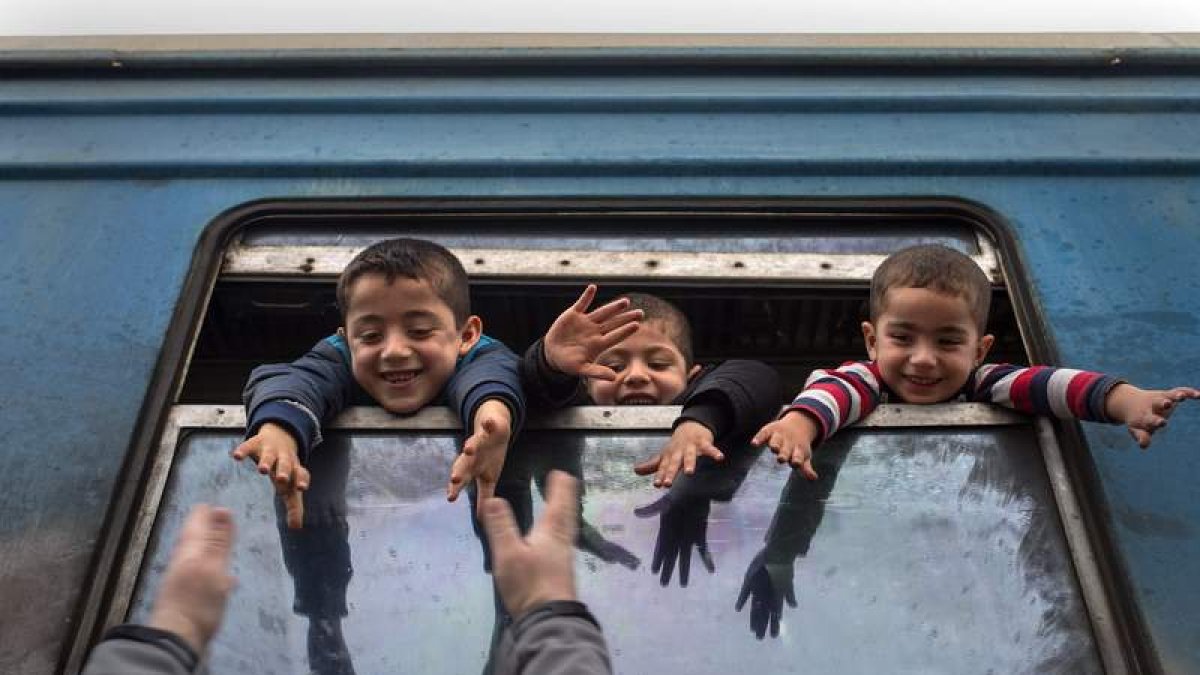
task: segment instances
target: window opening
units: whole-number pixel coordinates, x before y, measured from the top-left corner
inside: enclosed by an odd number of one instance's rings
[[[333,299],[336,276],[355,253],[376,240],[406,234],[440,241],[458,255],[472,278],[472,309],[485,318],[485,331],[522,352],[577,295],[584,282],[599,281],[605,293],[652,291],[678,304],[693,321],[698,362],[756,357],[782,372],[787,394],[796,392],[811,369],[865,356],[857,324],[864,318],[870,274],[888,252],[915,243],[938,241],[970,254],[993,280],[994,359],[1028,362],[995,247],[979,228],[961,216],[864,213],[804,214],[676,212],[518,214],[477,213],[420,214],[298,214],[266,216],[247,228],[226,252],[181,387],[156,455],[106,616],[109,625],[146,611],[147,597],[187,505],[206,490],[258,505],[271,498],[267,484],[227,459],[245,421],[238,394],[252,366],[293,359],[336,328],[340,318]],[[859,618],[881,633],[923,627],[913,652],[861,663],[862,670],[908,658],[916,670],[933,654],[966,660],[950,633],[963,628],[987,650],[986,629],[1018,622],[1040,646],[996,655],[998,671],[1037,669],[1047,664],[1028,660],[1038,649],[1083,670],[1125,671],[1112,614],[1050,423],[986,406],[953,404],[935,407],[887,406],[828,444],[847,464],[825,467],[839,477],[822,509],[847,527],[824,527],[820,550],[833,558],[806,560],[800,574],[832,577],[863,559],[884,561],[872,547],[845,537],[867,526],[856,509],[882,494],[908,517],[907,539],[948,525],[953,532],[936,536],[943,557],[1008,556],[1021,572],[1004,578],[1015,598],[1034,601],[1002,607],[973,591],[996,583],[990,571],[962,582],[958,601],[944,596],[920,612],[866,610]],[[387,500],[416,487],[402,478],[409,470],[428,476],[419,489],[437,492],[455,449],[457,422],[448,411],[435,408],[401,419],[373,407],[343,412],[329,433],[346,457],[347,511],[360,520],[350,541],[361,603],[381,594],[399,565],[435,565],[401,557],[383,544],[403,537],[362,521],[392,509],[412,510],[420,499]],[[642,408],[580,408],[529,421],[530,445],[577,445],[592,502],[584,510],[612,540],[629,535],[627,552],[644,559],[637,583],[654,580],[645,570],[654,534],[634,515],[631,497],[609,498],[632,485],[630,456],[659,446],[679,409],[658,406]],[[771,527],[760,512],[789,508],[787,472],[759,455],[753,493],[712,511],[730,545],[725,566],[751,565]],[[582,595],[614,599],[614,608],[598,608],[616,649],[637,649],[619,636],[638,634],[637,617],[621,617],[624,581],[605,580],[618,569],[591,553],[580,556]],[[279,537],[268,510],[259,508],[250,530],[251,564],[280,572],[288,567],[268,545]],[[931,553],[904,549],[913,572],[930,585],[971,564],[942,569]],[[271,620],[289,637],[300,633],[286,587],[272,591]],[[479,554],[461,505],[429,504],[429,508],[454,510],[429,519],[454,523],[457,545]],[[364,487],[371,461],[394,464],[381,475],[395,483],[376,494]],[[490,602],[489,583],[472,557],[458,583],[477,582],[488,592],[465,602]],[[741,570],[710,581],[693,565],[693,587],[712,581],[711,593],[744,580]],[[792,630],[811,634],[812,604],[789,616]],[[300,668],[305,648],[294,642],[278,673]],[[241,650],[231,641],[213,657],[235,668]],[[671,671],[689,664],[650,664],[638,657],[625,668]],[[370,658],[401,659],[382,637]],[[886,483],[895,474],[917,482],[863,487],[869,474]],[[247,628],[230,631],[232,641],[257,630],[247,612]],[[727,611],[730,597],[694,600]],[[456,582],[424,580],[417,588],[453,588]],[[461,604],[450,610],[459,619],[481,614]],[[846,598],[830,597],[830,613],[846,607]],[[860,598],[863,608],[882,602],[878,593]],[[881,570],[859,579],[873,581],[890,578]],[[867,496],[854,505],[852,484]],[[378,637],[360,633],[355,639],[369,644]],[[562,236],[577,226],[589,235]],[[972,520],[984,503],[993,511]],[[987,608],[1004,613],[983,621]]]

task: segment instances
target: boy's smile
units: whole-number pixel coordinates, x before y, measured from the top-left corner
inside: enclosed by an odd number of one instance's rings
[[[357,279],[349,289],[344,331],[352,356],[352,372],[359,385],[384,408],[395,413],[411,413],[433,402],[454,372],[459,357],[466,354],[480,338],[481,328],[479,318],[471,315],[462,327],[457,327],[452,310],[435,292],[428,281],[399,277],[389,283],[383,274],[368,273]]]
[[[993,336],[980,334],[968,303],[964,297],[923,288],[897,287],[888,290],[884,298],[883,311],[874,322],[863,322],[862,329],[870,358],[876,362],[885,384],[905,402],[917,404],[939,403],[951,399],[962,389],[974,368],[980,364],[993,342]]]
[[[688,381],[700,368],[695,365],[689,373],[684,357],[676,345],[661,329],[660,321],[644,321],[637,331],[597,357],[596,363],[610,368],[617,373],[616,381],[588,380],[588,389],[593,401],[599,405],[669,405],[685,390]]]

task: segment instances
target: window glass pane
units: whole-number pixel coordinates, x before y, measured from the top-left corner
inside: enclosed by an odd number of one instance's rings
[[[541,509],[536,480],[553,466],[583,473],[586,482],[578,572],[580,594],[602,621],[618,672],[961,672],[1100,671],[1095,648],[1032,429],[1000,427],[968,430],[863,430],[843,434],[817,451],[818,482],[807,482],[764,456],[748,456],[749,474],[731,502],[712,501],[707,519],[696,505],[729,490],[735,454],[724,470],[691,482],[689,507],[648,514],[645,508],[664,495],[631,473],[631,464],[659,449],[664,433],[530,432],[507,464],[504,491],[517,501],[520,520]],[[204,431],[181,443],[134,605],[134,617],[142,617],[186,507],[197,500],[231,505],[240,524],[236,571],[241,581],[212,654],[215,672],[305,673],[312,653],[319,672],[333,672],[339,652],[360,672],[470,673],[483,669],[494,617],[491,587],[465,504],[446,504],[442,489],[455,448],[452,437],[362,433],[332,435],[315,455],[306,531],[284,534],[285,557],[267,481],[227,458],[238,434]],[[678,544],[690,523],[705,523],[715,573],[708,573],[693,553],[687,588],[679,587],[679,568],[666,588],[650,570],[657,541]],[[772,638],[771,615],[778,619],[778,635]]]
[[[323,217],[321,230],[306,222],[257,225],[243,235],[243,244],[254,246],[314,245],[364,247],[389,237],[408,236],[435,240],[449,248],[667,252],[879,254],[922,243],[941,243],[972,255],[979,251],[973,228],[961,222],[931,219],[927,221],[897,220],[863,223],[846,217],[815,222],[790,220],[760,216],[744,219],[692,217],[627,218],[623,219],[571,218],[533,220],[489,216],[455,223],[443,218],[410,221],[393,225],[363,226]]]

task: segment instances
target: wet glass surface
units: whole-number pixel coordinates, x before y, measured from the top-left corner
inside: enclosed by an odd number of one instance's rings
[[[940,243],[972,255],[979,251],[973,229],[964,224],[932,219],[928,222],[886,221],[870,224],[841,219],[812,223],[760,217],[750,222],[693,218],[630,222],[565,219],[558,221],[535,222],[488,218],[485,226],[497,234],[481,234],[479,221],[467,221],[454,225],[441,218],[390,227],[364,227],[340,222],[321,231],[308,226],[258,225],[242,237],[245,244],[264,246],[305,245],[344,246],[367,246],[388,237],[407,236],[430,239],[450,248],[666,252],[883,254],[917,244]],[[652,233],[669,228],[671,234],[658,236]],[[587,236],[572,235],[583,230]]]
[[[1032,429],[1015,427],[968,430],[867,430],[844,433],[817,451],[818,482],[810,482],[773,463],[769,455],[749,454],[682,484],[668,499],[630,471],[633,463],[659,449],[664,433],[530,432],[507,464],[504,491],[517,503],[520,520],[541,509],[536,479],[554,465],[586,476],[578,590],[603,624],[617,673],[746,672],[939,672],[943,673],[1100,672],[1097,655]],[[465,503],[447,504],[442,490],[455,449],[454,438],[359,432],[332,435],[315,455],[304,532],[280,534],[269,483],[227,457],[240,435],[235,432],[198,432],[181,443],[134,602],[133,618],[142,618],[186,509],[198,500],[232,507],[240,528],[234,567],[240,582],[212,651],[213,672],[300,673],[326,672],[391,673],[475,673],[485,664],[495,617],[492,590]],[[705,542],[715,571],[707,572],[700,553],[688,546]],[[749,472],[731,501],[723,502],[737,486],[739,461]],[[687,587],[680,587],[683,559],[690,561]],[[666,566],[673,566],[667,587],[660,584]],[[652,573],[657,544],[661,570]]]

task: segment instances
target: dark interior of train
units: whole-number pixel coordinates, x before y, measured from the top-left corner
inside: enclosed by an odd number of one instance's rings
[[[788,395],[798,392],[810,370],[866,357],[859,325],[866,315],[866,287],[764,287],[741,285],[669,285],[632,282],[602,286],[599,303],[621,292],[642,291],[657,294],[677,304],[692,321],[696,359],[703,364],[734,358],[754,358],[774,366],[782,374]],[[336,329],[340,321],[332,281],[228,281],[218,282],[208,308],[179,402],[187,404],[228,404],[240,400],[241,387],[255,365],[293,360]],[[545,332],[556,316],[578,296],[584,282],[565,281],[524,283],[475,281],[472,287],[472,310],[484,319],[485,332],[521,352]],[[988,360],[1027,363],[1013,311],[1006,291],[995,290],[988,330],[998,338]]]

